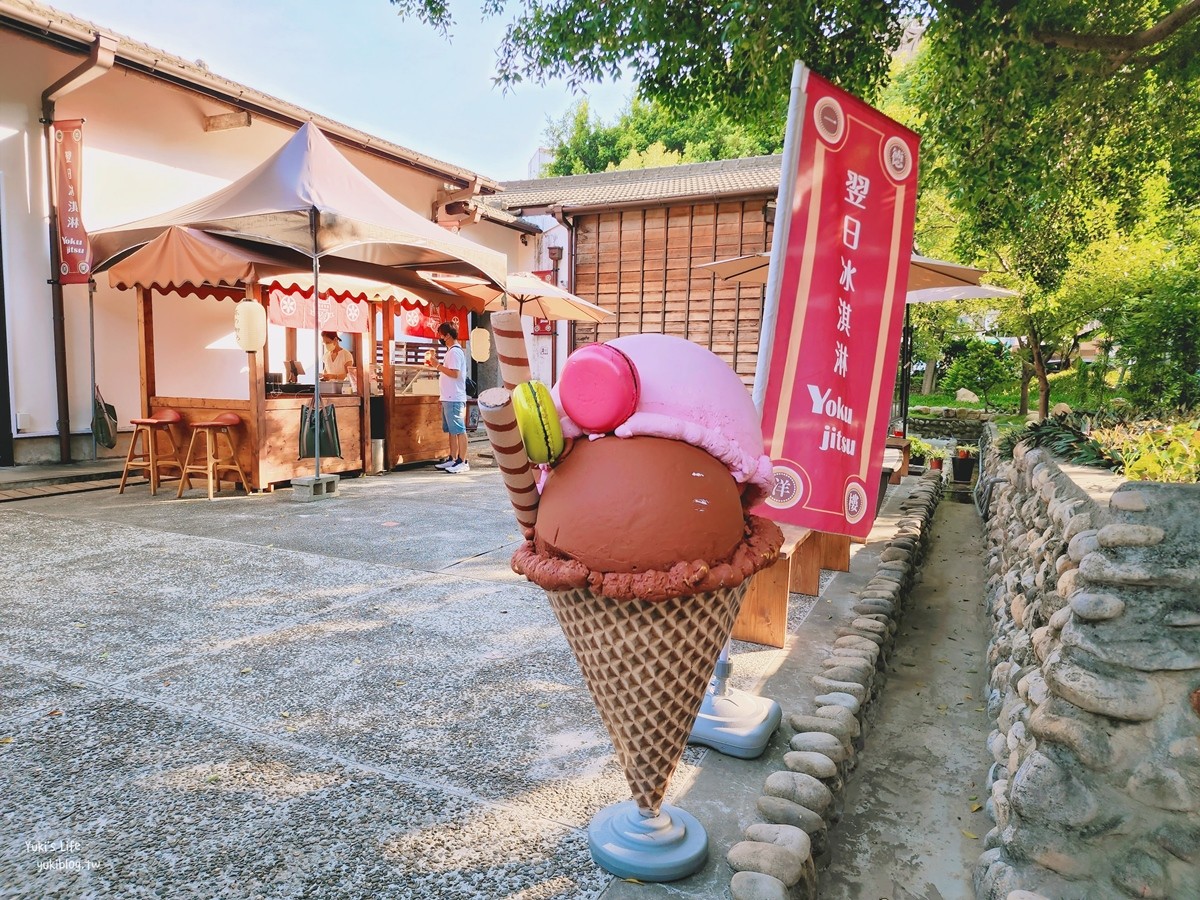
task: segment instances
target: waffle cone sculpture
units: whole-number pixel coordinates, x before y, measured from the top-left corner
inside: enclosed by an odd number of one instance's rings
[[[747,512],[770,488],[771,470],[751,396],[736,374],[712,352],[682,339],[661,335],[637,335],[580,349],[569,358],[552,397],[562,434],[572,440],[550,459],[550,474],[543,482],[532,536],[514,552],[512,568],[545,590],[606,727],[633,797],[598,811],[588,826],[592,859],[616,876],[668,882],[696,872],[708,853],[704,828],[690,813],[663,801],[700,709],[719,654],[729,636],[751,577],[776,558],[783,538],[776,524]],[[528,455],[541,457],[540,420],[518,414],[518,422]]]
[[[746,589],[746,583],[690,597],[678,597],[659,602],[640,600],[619,601],[597,595],[585,588],[562,592],[547,592],[556,616],[574,654],[614,746],[638,809],[645,816],[656,816],[684,750],[713,669],[713,663],[729,635]]]

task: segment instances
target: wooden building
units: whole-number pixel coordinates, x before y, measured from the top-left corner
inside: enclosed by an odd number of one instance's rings
[[[614,312],[614,319],[599,325],[576,323],[569,347],[641,332],[671,333],[704,345],[725,359],[748,384],[752,383],[756,360],[764,287],[722,281],[695,265],[719,259],[769,250],[781,162],[779,155],[665,167],[503,183],[503,192],[486,198],[486,202],[523,217],[550,216],[566,229],[568,289]]]

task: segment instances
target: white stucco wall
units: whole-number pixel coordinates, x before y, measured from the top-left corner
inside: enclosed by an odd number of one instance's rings
[[[47,54],[32,52],[32,42],[0,37],[0,176],[3,186],[0,227],[3,239],[4,285],[7,302],[7,330],[14,413],[26,413],[22,418],[33,431],[54,429],[53,334],[50,301],[47,201],[44,188],[45,156],[43,129],[39,123],[41,91],[62,73]],[[42,359],[50,359],[50,369],[43,368]]]

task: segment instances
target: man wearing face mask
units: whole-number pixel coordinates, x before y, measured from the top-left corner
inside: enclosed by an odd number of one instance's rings
[[[429,362],[439,373],[439,390],[442,412],[442,427],[449,439],[449,458],[436,467],[452,474],[462,474],[470,471],[467,453],[466,420],[466,357],[458,341],[458,331],[452,323],[444,322],[437,327],[438,341],[447,348],[442,363],[437,363],[436,354],[431,354]]]

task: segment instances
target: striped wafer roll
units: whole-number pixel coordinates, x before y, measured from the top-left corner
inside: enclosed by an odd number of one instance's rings
[[[479,393],[478,404],[497,465],[500,469],[518,522],[526,539],[532,539],[539,498],[533,469],[524,447],[511,400],[511,391],[504,388],[492,388]]]
[[[519,313],[507,310],[491,313],[491,320],[502,379],[506,388],[510,391],[520,384],[532,380],[527,349]]]

